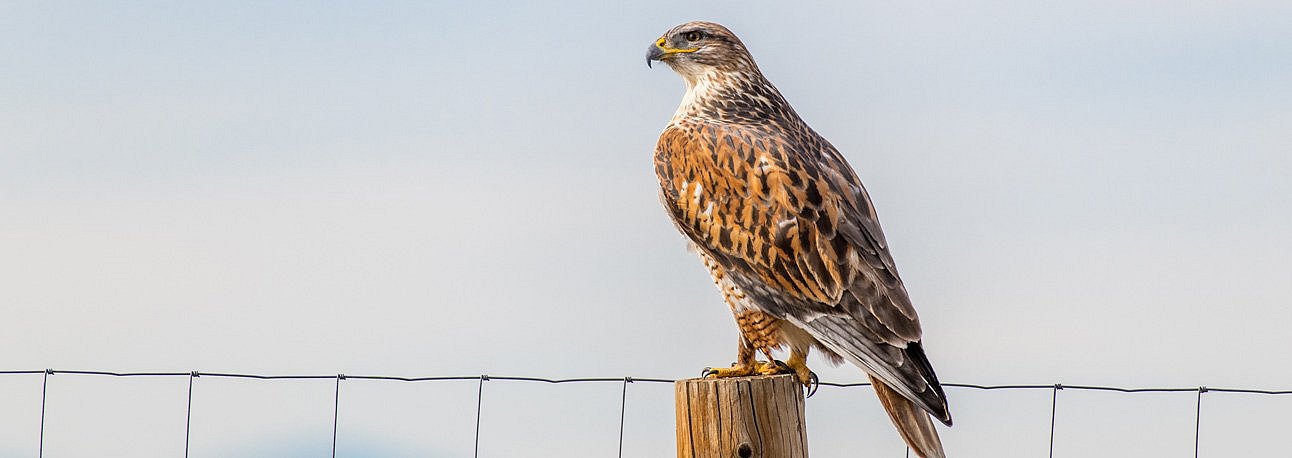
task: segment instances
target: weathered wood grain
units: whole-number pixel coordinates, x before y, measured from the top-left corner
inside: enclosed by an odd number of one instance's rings
[[[718,379],[708,378],[681,380],[675,383],[676,410],[677,456],[682,458],[807,458],[807,445],[804,412],[804,399],[801,386],[792,375],[777,375]]]

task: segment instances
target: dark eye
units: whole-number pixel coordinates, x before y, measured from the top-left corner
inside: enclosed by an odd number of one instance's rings
[[[683,36],[684,39],[690,42],[695,42],[701,40],[704,36],[704,34],[698,31],[689,31],[691,32],[686,32]]]

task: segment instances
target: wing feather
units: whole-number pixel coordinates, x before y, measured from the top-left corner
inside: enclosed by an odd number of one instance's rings
[[[685,121],[671,125],[660,137],[654,161],[661,188],[661,199],[678,228],[727,271],[734,283],[753,298],[752,302],[768,313],[801,326],[827,347],[880,379],[945,422],[950,422],[944,396],[922,350],[919,320],[895,266],[868,194],[845,159],[826,141],[804,126],[806,133],[793,135],[750,126]]]

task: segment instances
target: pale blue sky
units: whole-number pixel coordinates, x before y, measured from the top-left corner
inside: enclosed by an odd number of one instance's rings
[[[800,114],[844,152],[867,184],[926,329],[926,349],[944,382],[1288,387],[1292,290],[1292,6],[1286,2],[1022,2],[842,3],[784,6],[738,3],[275,2],[271,3],[9,2],[0,5],[0,307],[9,312],[0,323],[0,368],[343,373],[686,377],[734,357],[735,332],[726,308],[656,202],[650,150],[683,93],[678,76],[643,64],[646,45],[676,23],[697,19],[721,21],[738,33]],[[195,393],[194,456],[316,456],[330,437],[331,382],[233,383],[202,379]],[[52,379],[47,456],[82,456],[90,450],[173,457],[184,381],[103,380],[58,376]],[[475,386],[346,384],[343,399],[342,445],[375,456],[458,455],[469,450]],[[570,439],[616,429],[619,386],[529,386],[490,382],[485,399],[484,457],[524,448],[543,456],[608,456],[614,437],[570,452]],[[1136,396],[1063,392],[1055,456],[1184,456],[1192,445],[1192,395]],[[1043,456],[1047,444],[1049,393],[949,391],[957,426],[942,433],[954,456]],[[901,455],[900,443],[868,391],[824,390],[808,404],[814,456]],[[1204,457],[1270,451],[1278,422],[1292,400],[1209,394],[1204,404]],[[630,386],[627,457],[671,455],[671,399],[667,387]],[[39,401],[39,377],[0,377],[0,457],[31,455],[35,448],[32,404]],[[860,372],[816,364],[830,381],[860,380]]]

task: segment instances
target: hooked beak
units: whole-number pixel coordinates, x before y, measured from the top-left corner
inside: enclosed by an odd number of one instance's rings
[[[671,48],[667,46],[665,37],[661,37],[649,47],[646,56],[648,67],[651,67],[652,61],[662,61],[675,54],[682,53],[689,53],[697,51],[700,48],[692,48],[688,49],[678,48]]]
[[[651,69],[652,61],[661,61],[666,54],[665,50],[656,43],[651,45],[648,49],[646,56],[646,61],[649,69],[650,67]]]

